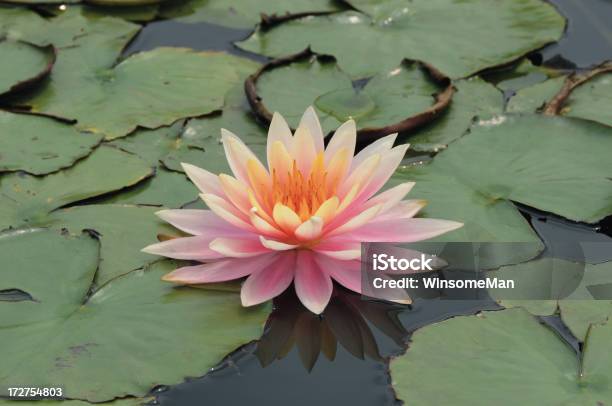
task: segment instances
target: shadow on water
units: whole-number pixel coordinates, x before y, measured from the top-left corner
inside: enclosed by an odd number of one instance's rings
[[[406,306],[364,301],[357,295],[339,289],[323,317],[314,316],[304,309],[290,291],[275,301],[275,308],[261,341],[247,346],[228,357],[220,366],[202,377],[190,379],[178,385],[154,391],[157,401],[163,405],[221,404],[226,405],[262,404],[321,405],[393,405],[398,403],[391,388],[385,359],[402,352],[411,332],[426,325],[459,315],[465,315],[499,308],[491,299],[469,300],[417,300],[412,306]],[[612,58],[612,34],[609,22],[612,18],[612,2],[605,0],[551,0],[570,21],[566,34],[562,40],[539,51],[540,59],[552,66],[565,68],[586,67]],[[239,50],[232,43],[248,36],[251,31],[233,29],[207,23],[187,24],[171,21],[157,21],[148,24],[124,52],[124,56],[162,46],[187,47],[195,49],[224,51],[264,62],[265,58]],[[524,207],[519,207],[548,247],[559,241],[569,242],[610,243],[611,239],[612,219],[606,219],[599,228],[574,223]],[[587,253],[587,261],[596,263],[611,259],[612,253],[594,248]]]

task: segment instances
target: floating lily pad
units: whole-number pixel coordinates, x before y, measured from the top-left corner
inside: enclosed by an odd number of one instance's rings
[[[147,163],[138,157],[108,146],[100,146],[90,156],[67,169],[42,177],[37,177],[20,173],[7,174],[0,177],[0,230],[25,224],[35,225],[46,220],[47,214],[53,210],[69,204],[93,197],[98,196],[136,184],[152,174],[152,169]]]
[[[99,17],[110,16],[138,23],[149,22],[155,19],[157,16],[159,8],[159,4],[153,4],[133,6],[116,6],[112,5],[108,6],[96,5],[87,5],[83,5],[82,14],[87,17]]]
[[[559,91],[564,82],[565,78],[564,76],[559,76],[561,77],[552,78],[540,83],[519,90],[515,95],[511,97],[507,105],[506,110],[513,113],[524,112],[530,113],[535,112],[543,108],[548,101]]]
[[[427,200],[427,204],[421,213],[424,217],[443,218],[463,222],[463,227],[431,240],[440,242],[503,243],[507,244],[490,245],[494,248],[498,246],[498,251],[489,253],[491,259],[483,264],[483,268],[490,269],[506,264],[514,264],[528,260],[536,256],[544,247],[540,240],[524,218],[512,203],[506,200],[491,201],[472,186],[459,181],[450,174],[440,169],[434,162],[422,167],[410,167],[398,170],[385,187],[390,187],[410,180],[417,183],[410,193],[411,198]],[[519,245],[514,243],[525,243]]]
[[[55,60],[55,51],[52,46],[43,48],[27,43],[8,39],[0,41],[0,54],[3,56],[0,60],[0,96],[15,92],[29,87],[42,79],[50,73]]]
[[[291,126],[296,127],[306,106],[313,105],[319,114],[324,132],[331,132],[347,120],[352,118],[356,120],[360,138],[373,138],[394,132],[407,131],[423,123],[427,118],[432,119],[449,104],[452,96],[452,88],[445,86],[432,68],[417,63],[405,62],[390,71],[381,73],[375,76],[361,89],[355,89],[349,77],[331,60],[318,59],[307,51],[290,58],[280,66],[274,61],[265,67],[247,83],[247,89],[254,87],[256,94],[246,90],[252,104],[263,120],[270,121],[273,111],[281,111]],[[430,114],[426,113],[429,109],[435,109]],[[444,96],[434,97],[443,92]]]
[[[436,152],[447,147],[450,143],[464,134],[472,124],[475,119],[489,119],[502,113],[503,109],[503,98],[501,92],[492,85],[477,77],[457,81],[453,84],[456,90],[453,96],[452,102],[446,111],[430,123],[405,140],[411,144],[411,149],[418,151]]]
[[[102,137],[98,135],[81,133],[71,126],[49,118],[23,114],[14,114],[9,112],[0,111],[0,171],[23,171],[37,175],[46,174],[73,165],[75,161],[87,156],[100,141]]]
[[[575,88],[565,102],[560,112],[563,116],[578,117],[599,122],[612,127],[612,112],[609,106],[612,105],[612,72],[600,74]]]
[[[408,351],[403,355],[391,361],[390,370],[394,388],[399,398],[408,404],[429,405],[519,405],[590,405],[605,404],[612,396],[612,387],[609,383],[612,376],[612,358],[609,351],[612,338],[612,324],[594,326],[589,334],[582,359],[550,329],[540,324],[533,316],[520,308],[494,312],[487,312],[474,316],[458,317],[423,328],[414,333]],[[445,385],[441,391],[440,382]]]
[[[100,402],[118,397],[146,395],[155,385],[180,383],[186,376],[200,376],[214,366],[227,354],[260,335],[271,306],[243,309],[237,293],[185,288],[178,289],[159,279],[177,265],[169,261],[155,263],[146,269],[134,271],[114,279],[89,296],[89,289],[95,277],[98,257],[96,240],[86,236],[76,237],[64,236],[52,230],[4,235],[0,240],[0,262],[12,264],[13,271],[0,274],[0,289],[17,288],[27,292],[38,301],[0,302],[0,346],[13,349],[4,355],[0,370],[1,382],[25,382],[38,387],[52,387],[60,381],[67,397]],[[26,364],[22,354],[36,353]],[[0,388],[0,395],[7,395],[6,388]]]
[[[35,12],[24,8],[0,8],[0,33],[10,38],[29,42],[41,46],[53,44],[56,48],[81,47],[88,45],[91,54],[87,56],[88,60],[75,64],[75,68],[87,63],[96,64],[112,64],[125,45],[140,29],[139,25],[133,24],[118,18],[102,17],[89,18],[83,15],[82,8],[71,6],[54,17],[49,19],[43,18]]]
[[[125,7],[145,6],[147,5],[158,4],[163,0],[84,0],[84,2],[89,4],[96,5],[104,6]]]
[[[243,85],[235,87],[226,94],[224,107],[221,113],[204,117],[189,120],[182,132],[177,148],[171,151],[163,160],[164,166],[172,170],[183,172],[180,162],[189,163],[204,168],[213,173],[226,173],[230,171],[221,141],[221,127],[229,130],[238,135],[261,160],[265,163],[266,151],[266,132],[256,121],[250,110],[244,94]]]
[[[126,135],[138,127],[154,128],[172,123],[181,118],[205,114],[222,107],[224,94],[257,64],[245,59],[218,52],[201,52],[180,48],[158,48],[152,51],[135,54],[114,67],[105,60],[103,65],[86,59],[94,49],[87,47],[66,48],[60,52],[51,84],[35,96],[20,103],[30,106],[36,112],[77,120],[76,128],[104,134],[106,139],[112,139]]]
[[[83,229],[92,230],[97,234],[100,241],[100,263],[96,277],[96,285],[100,286],[119,275],[139,268],[160,258],[140,251],[145,246],[150,244],[152,238],[159,234],[170,235],[177,235],[177,231],[166,223],[159,220],[155,214],[160,208],[151,207],[120,205],[84,205],[56,211],[50,215],[47,225],[59,229],[67,229],[74,234],[79,234]]]
[[[191,23],[205,22],[237,28],[250,29],[260,22],[261,15],[281,17],[289,13],[304,13],[311,12],[318,13],[335,11],[339,9],[338,3],[332,0],[262,0],[254,1],[232,0],[185,0],[161,3],[160,16],[182,22]]]
[[[561,318],[576,338],[581,341],[585,341],[589,326],[593,324],[605,322],[612,314],[612,262],[594,265],[590,264],[580,264],[559,259],[543,258],[528,263],[505,267],[491,273],[491,277],[512,278],[517,285],[516,292],[507,293],[502,290],[490,290],[491,296],[496,299],[505,307],[523,307],[531,313],[538,315],[550,315],[559,310]],[[558,287],[571,290],[568,295],[559,300],[532,300],[543,299],[540,291],[548,286],[543,284],[549,280]],[[568,283],[568,275],[580,277],[579,280]],[[515,297],[521,296],[527,299],[515,300],[509,300],[509,294]],[[550,270],[554,270],[556,274],[551,278]],[[558,283],[566,282],[564,287]]]
[[[104,203],[140,205],[162,206],[170,208],[178,208],[188,203],[199,199],[197,190],[184,174],[171,171],[158,167],[155,171],[155,175],[144,181],[119,193],[113,194],[98,200],[97,203]]]
[[[486,121],[482,121],[471,129],[471,133],[455,141],[452,146],[438,155],[420,176],[429,177],[437,176],[440,180],[453,185],[453,189],[464,188],[472,191],[472,198],[491,208],[511,200],[545,211],[554,213],[575,221],[594,223],[612,213],[612,161],[607,157],[612,147],[612,129],[592,122],[568,118],[526,115],[522,116],[502,116]],[[452,197],[447,197],[448,203],[452,204]]]
[[[503,1],[472,0],[451,2],[444,0],[418,0],[408,3],[402,1],[358,2],[357,7],[367,12],[372,12],[372,16],[352,11],[325,16],[309,17],[287,22],[268,30],[260,29],[248,39],[240,43],[241,48],[254,52],[275,57],[292,54],[310,46],[315,53],[335,55],[341,68],[355,78],[362,78],[393,69],[404,58],[423,61],[433,65],[452,78],[466,77],[487,68],[510,62],[531,51],[560,38],[564,28],[564,20],[551,5],[539,0]],[[389,6],[379,12],[372,7]]]

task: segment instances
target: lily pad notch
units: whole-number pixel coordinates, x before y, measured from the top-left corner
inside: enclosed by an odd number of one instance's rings
[[[416,64],[437,84],[444,89],[434,95],[435,103],[422,112],[406,118],[398,122],[380,127],[373,127],[358,129],[357,134],[357,140],[360,145],[368,143],[392,133],[408,133],[434,120],[444,112],[450,106],[455,89],[451,82],[450,78],[431,65],[420,61],[404,59],[401,64]],[[262,75],[275,69],[297,62],[308,60],[312,58],[329,58],[336,60],[333,56],[314,53],[309,47],[302,51],[292,55],[271,60],[247,78],[244,84],[245,93],[249,104],[257,119],[267,126],[271,123],[273,114],[266,106],[263,99],[259,95],[257,89],[257,83]]]

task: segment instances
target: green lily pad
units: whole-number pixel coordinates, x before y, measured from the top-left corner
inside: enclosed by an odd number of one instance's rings
[[[148,205],[153,206],[173,208],[179,208],[190,202],[199,199],[197,190],[184,174],[171,171],[158,167],[155,171],[155,175],[136,185],[120,192],[99,199],[96,203],[113,204]]]
[[[560,114],[565,116],[578,117],[602,123],[612,127],[612,113],[609,107],[612,102],[612,72],[600,74],[574,89],[569,97],[564,104]]]
[[[57,49],[82,47],[89,50],[89,55],[83,55],[84,60],[75,62],[74,68],[89,64],[101,66],[111,65],[116,59],[125,45],[140,29],[139,25],[133,24],[118,18],[102,17],[89,18],[83,15],[83,8],[75,6],[71,6],[54,17],[49,19],[43,18],[35,12],[24,8],[0,8],[0,33],[12,39],[26,41],[39,46],[54,45]]]
[[[109,6],[83,4],[82,9],[82,13],[85,17],[98,18],[109,16],[133,22],[141,23],[150,22],[156,18],[159,10],[159,4],[152,4],[132,6],[109,5]]]
[[[158,48],[152,51],[135,54],[113,67],[112,63],[96,64],[94,60],[83,63],[94,49],[84,46],[61,50],[50,85],[34,96],[19,103],[30,106],[34,112],[77,120],[77,128],[105,135],[106,140],[127,135],[139,126],[150,128],[168,125],[181,118],[205,114],[222,107],[224,94],[257,65],[249,60],[217,52],[201,52],[180,48]]]
[[[475,119],[489,119],[503,113],[503,98],[501,92],[492,85],[477,77],[457,81],[453,84],[456,90],[453,96],[452,102],[446,111],[438,118],[404,140],[411,144],[411,149],[417,151],[436,152],[447,147],[450,143],[464,134]]]
[[[75,235],[86,229],[95,231],[100,242],[100,262],[95,282],[97,287],[122,274],[140,268],[160,258],[140,251],[145,246],[150,244],[152,237],[158,234],[177,235],[177,231],[166,223],[159,220],[155,214],[159,209],[154,207],[119,205],[84,205],[56,211],[49,216],[47,225],[57,229],[67,229]]]
[[[37,175],[46,174],[73,165],[75,161],[87,156],[101,140],[102,136],[81,133],[71,126],[49,118],[23,114],[15,114],[8,112],[0,111],[0,171],[23,171]]]
[[[162,3],[160,10],[161,17],[187,23],[206,22],[236,28],[250,29],[260,22],[261,14],[269,16],[277,15],[282,16],[288,13],[321,12],[335,11],[340,9],[339,5],[334,0],[286,0],[282,1],[272,0],[245,1],[240,0],[185,0]]]
[[[341,68],[355,78],[367,77],[382,71],[387,71],[398,65],[403,58],[427,62],[453,78],[467,77],[484,69],[510,62],[531,51],[560,38],[564,28],[564,20],[551,5],[539,0],[525,0],[518,2],[507,0],[494,3],[486,0],[469,0],[453,2],[442,0],[415,0],[408,4],[402,1],[358,2],[352,3],[367,12],[372,12],[372,16],[352,11],[325,16],[311,17],[290,21],[268,30],[259,29],[248,39],[240,43],[240,48],[273,57],[292,54],[310,46],[315,53],[335,55]],[[383,12],[374,10],[367,5],[390,5]]]
[[[564,75],[559,77],[552,78],[540,83],[521,89],[515,95],[510,98],[506,107],[506,111],[514,113],[524,112],[531,113],[540,110],[560,89],[565,79]]]
[[[548,269],[554,269],[558,273],[555,277],[557,283],[569,279],[564,275],[573,274],[582,277],[573,291],[565,297],[559,300],[508,300],[508,294],[501,291],[490,290],[490,295],[506,308],[521,307],[536,315],[552,315],[558,310],[563,321],[578,340],[585,341],[589,327],[593,324],[605,322],[612,314],[612,262],[597,264],[579,264],[559,259],[543,258],[528,263],[504,267],[490,275],[502,278],[512,278],[520,289],[519,294],[523,297],[531,297],[538,298],[538,292],[534,292],[533,281],[538,281],[538,287],[543,287],[542,282],[547,280],[549,276]],[[573,283],[567,283],[568,290],[574,288]]]
[[[436,100],[434,96],[445,88],[436,83],[419,64],[406,62],[391,70],[374,76],[361,90],[354,89],[350,78],[332,61],[327,61],[310,58],[309,60],[296,62],[266,71],[257,79],[256,88],[261,101],[270,112],[277,111],[281,112],[291,126],[296,127],[303,112],[307,106],[314,105],[319,115],[324,132],[330,132],[350,118],[356,119],[358,130],[389,127],[422,113],[433,105]]]
[[[37,177],[20,173],[10,173],[0,177],[0,230],[25,224],[35,225],[45,221],[46,217],[51,211],[69,204],[93,197],[102,195],[138,183],[152,174],[152,169],[141,159],[134,155],[106,146],[100,146],[90,156],[67,169],[42,177]]]
[[[436,242],[509,243],[525,243],[520,245],[508,244],[509,251],[505,249],[506,245],[502,244],[497,245],[498,251],[489,253],[491,259],[482,263],[483,269],[490,269],[506,264],[513,264],[529,260],[543,250],[544,246],[529,224],[512,203],[504,199],[492,202],[473,187],[458,180],[453,175],[439,169],[435,161],[425,166],[401,168],[393,176],[386,187],[409,181],[417,182],[409,196],[415,199],[425,199],[427,204],[421,213],[424,217],[441,218],[464,222],[463,227],[430,240]]]
[[[107,143],[110,145],[139,156],[146,161],[152,166],[156,166],[168,153],[178,148],[181,142],[179,138],[183,128],[184,123],[180,121],[168,127],[161,127],[154,130],[140,129],[129,135],[109,142]]]
[[[226,95],[224,108],[220,114],[213,115],[189,120],[183,130],[176,148],[163,158],[163,163],[165,167],[175,171],[183,171],[180,162],[186,162],[204,168],[213,173],[229,173],[230,170],[221,141],[221,128],[225,128],[239,136],[259,158],[262,162],[266,162],[266,149],[267,131],[258,124],[251,112],[245,97],[243,86],[239,85],[230,90]]]
[[[25,42],[16,41],[10,39],[0,40],[0,53],[3,57],[0,61],[0,96],[27,88],[42,79],[50,73],[55,59],[55,50],[51,47],[42,48]]]
[[[95,5],[106,6],[123,7],[127,7],[144,6],[149,5],[158,4],[164,0],[84,0],[84,2],[90,4]]]
[[[14,350],[3,356],[0,372],[2,382],[26,383],[38,387],[63,385],[67,397],[99,402],[127,396],[143,396],[158,384],[178,384],[186,377],[202,375],[229,353],[245,343],[259,337],[270,308],[266,305],[248,309],[241,307],[239,295],[235,293],[187,288],[177,289],[159,278],[176,267],[176,263],[168,261],[158,262],[143,270],[137,270],[115,278],[89,296],[88,291],[95,276],[98,258],[96,240],[86,236],[77,237],[65,236],[51,230],[9,234],[0,239],[0,261],[12,264],[11,271],[0,274],[0,289],[17,288],[27,292],[38,301],[0,302],[0,346]],[[28,353],[37,354],[24,363],[22,355]],[[0,388],[0,395],[7,396],[6,388]]]
[[[514,66],[509,67],[505,67],[482,74],[488,82],[495,84],[496,87],[505,92],[515,92],[523,88],[531,86],[544,81],[552,77],[560,76],[560,72],[544,66],[535,66],[529,59],[525,58]]]
[[[444,404],[477,406],[482,405],[590,405],[605,404],[612,396],[610,381],[612,377],[610,343],[612,339],[612,324],[593,326],[587,340],[582,359],[550,329],[540,324],[533,316],[520,308],[501,311],[484,313],[474,316],[458,317],[423,328],[414,333],[408,351],[403,355],[391,361],[390,370],[394,388],[399,398],[409,404],[426,405],[440,405]],[[441,389],[440,382],[445,383]]]
[[[454,142],[451,147],[439,154],[423,173],[431,172],[448,183],[455,184],[454,189],[465,188],[472,190],[473,199],[478,199],[490,208],[511,200],[545,211],[554,213],[575,221],[594,223],[612,213],[612,162],[607,156],[612,147],[612,129],[592,122],[562,117],[550,117],[535,115],[519,116],[500,116],[473,127],[470,133]]]

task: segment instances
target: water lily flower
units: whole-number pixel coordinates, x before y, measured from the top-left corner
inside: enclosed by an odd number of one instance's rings
[[[148,246],[142,251],[171,258],[196,261],[201,263],[180,268],[166,275],[164,280],[182,284],[198,284],[227,281],[248,276],[240,289],[243,306],[257,305],[279,295],[293,283],[299,300],[313,313],[320,314],[329,302],[333,288],[332,279],[353,291],[361,293],[361,274],[358,266],[344,266],[346,262],[359,265],[362,242],[413,242],[428,239],[458,228],[463,224],[453,221],[414,217],[425,204],[424,200],[403,200],[413,186],[413,182],[403,183],[376,195],[398,167],[409,145],[393,146],[397,134],[391,134],[367,146],[354,156],[356,140],[356,126],[353,120],[347,121],[337,129],[325,148],[322,128],[312,106],[305,112],[294,134],[280,114],[274,113],[267,137],[267,168],[237,136],[225,129],[221,130],[223,145],[232,174],[216,175],[190,164],[182,164],[187,175],[201,192],[201,197],[210,210],[163,210],[157,213],[160,218],[192,236],[173,239]]]

